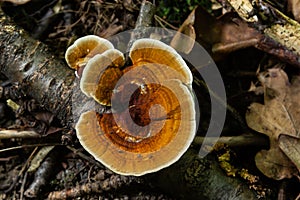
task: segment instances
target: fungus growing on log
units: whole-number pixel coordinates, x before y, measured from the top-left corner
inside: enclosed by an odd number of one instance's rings
[[[65,59],[70,68],[74,69],[78,71],[82,67],[84,67],[91,58],[98,54],[100,54],[104,52],[109,49],[113,49],[114,47],[109,41],[100,37],[93,35],[87,35],[76,40],[67,50],[65,54]]]
[[[93,97],[96,101],[102,105],[111,106],[111,96],[116,83],[122,74],[120,67],[124,66],[125,60],[123,54],[119,51],[115,49],[111,49],[106,51],[102,54],[95,55],[94,57],[90,59],[86,66],[84,71],[83,71],[80,83],[80,89],[85,95],[89,97]]]
[[[135,41],[130,50],[129,55],[133,66],[124,66],[125,62],[124,56],[120,51],[112,49],[95,56],[89,60],[83,72],[80,82],[80,87],[84,94],[103,105],[111,106],[112,113],[98,113],[92,110],[81,114],[75,128],[81,145],[100,162],[113,171],[119,174],[138,176],[157,171],[174,163],[181,157],[191,144],[196,132],[195,105],[192,93],[192,74],[185,62],[177,52],[169,46],[159,41],[151,39],[142,39]]]

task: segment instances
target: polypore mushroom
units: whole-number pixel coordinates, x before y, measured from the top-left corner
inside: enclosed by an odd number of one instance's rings
[[[122,75],[120,68],[124,65],[125,61],[123,54],[119,51],[115,49],[106,50],[103,54],[99,54],[90,59],[86,66],[84,71],[83,71],[80,83],[80,87],[82,92],[89,97],[93,97],[99,104],[110,106],[112,92],[114,88],[117,81]]]
[[[122,53],[116,50],[107,50],[102,54],[96,56],[89,61],[83,73],[80,85],[85,94],[92,97],[102,105],[111,105],[113,112],[100,114],[94,111],[89,111],[81,114],[75,128],[80,142],[85,149],[99,161],[114,172],[125,175],[132,175],[139,176],[148,173],[157,171],[170,165],[177,161],[189,147],[195,135],[196,127],[194,100],[191,91],[192,75],[185,62],[176,51],[164,43],[150,39],[139,39],[133,45],[129,54],[133,65],[121,70],[120,66],[124,66],[124,58]],[[119,106],[125,109],[113,109]]]
[[[86,96],[95,98],[94,100],[103,105],[110,106],[111,104],[110,99],[116,83],[124,73],[138,66],[151,65],[152,69],[155,63],[174,70],[173,72],[168,74],[167,79],[178,79],[180,80],[189,87],[191,87],[192,81],[192,74],[182,57],[171,47],[157,40],[144,38],[136,41],[131,48],[129,56],[132,61],[133,65],[128,67],[121,72],[120,67],[124,67],[125,59],[122,53],[115,49],[108,50],[101,54],[99,54],[90,59],[86,66],[81,78],[80,85],[81,90]],[[143,81],[139,83],[135,80],[137,84],[141,85]],[[161,73],[158,68],[156,73]],[[149,76],[149,72],[148,74],[145,76]],[[133,77],[129,78],[133,80]]]
[[[134,65],[138,66],[141,65],[149,63],[159,63],[159,64],[168,66],[180,73],[184,78],[183,82],[190,85],[192,82],[192,74],[190,70],[183,59],[182,58],[173,48],[160,41],[146,38],[138,40],[132,45],[130,52],[130,55],[129,55]]]
[[[65,54],[65,59],[70,68],[77,70],[80,70],[80,68],[86,65],[89,60],[90,59],[96,55],[104,52],[109,49],[113,49],[114,48],[112,44],[107,40],[97,36],[93,35],[89,35],[80,38],[75,41],[67,50]]]

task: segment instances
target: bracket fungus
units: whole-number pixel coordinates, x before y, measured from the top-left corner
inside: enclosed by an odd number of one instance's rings
[[[192,74],[182,57],[171,47],[157,40],[151,39],[139,39],[133,43],[129,53],[132,65],[125,66],[125,58],[121,52],[112,48],[94,56],[88,62],[83,72],[80,82],[80,88],[85,95],[92,98],[101,105],[110,106],[112,113],[98,113],[93,110],[82,113],[75,127],[79,141],[84,148],[99,161],[107,167],[118,174],[138,176],[157,171],[174,163],[181,157],[191,144],[196,132],[195,104],[192,93]]]
[[[90,59],[96,55],[104,52],[109,49],[113,49],[115,47],[107,40],[94,35],[87,35],[76,40],[67,50],[65,54],[65,59],[69,67],[78,71],[82,70],[81,68],[85,66],[89,60]]]
[[[125,63],[125,59],[122,53],[115,49],[110,49],[101,54],[99,54],[90,59],[82,73],[82,76],[80,82],[80,89],[85,95],[89,97],[93,97],[96,101],[102,105],[110,106],[112,92],[117,81],[122,75],[121,68]]]

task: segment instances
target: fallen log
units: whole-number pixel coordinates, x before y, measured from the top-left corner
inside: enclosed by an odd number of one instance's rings
[[[74,86],[73,82],[75,77],[74,72],[68,68],[64,61],[55,57],[48,46],[32,38],[21,28],[15,25],[13,21],[0,10],[0,71],[12,81],[21,83],[23,89],[26,94],[34,99],[47,110],[51,111],[61,122],[63,126],[69,126],[71,121],[71,104],[70,104],[72,93]]]
[[[64,61],[57,58],[52,54],[51,49],[44,44],[31,38],[23,29],[15,25],[13,21],[0,10],[0,71],[4,74],[11,80],[21,83],[26,94],[34,99],[47,110],[51,112],[60,120],[62,125],[70,128],[73,126],[72,99],[73,97],[72,92],[76,90],[77,86],[74,82],[75,78],[74,71],[68,68]],[[198,158],[196,151],[192,153],[189,152],[174,165],[160,172],[151,174],[148,178],[154,185],[158,185],[163,191],[179,194],[178,198],[183,197],[190,197],[198,199],[208,198],[209,199],[224,199],[223,197],[230,199],[257,199],[254,192],[249,189],[246,184],[239,179],[227,177],[225,173],[223,173],[214,157],[210,156],[203,159]],[[195,174],[192,169],[196,170]]]

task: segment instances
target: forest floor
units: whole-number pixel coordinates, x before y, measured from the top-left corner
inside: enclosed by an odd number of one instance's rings
[[[254,142],[241,141],[241,144],[231,143],[215,147],[214,154],[226,176],[234,177],[243,181],[255,193],[258,199],[300,199],[299,166],[295,161],[300,159],[300,152],[297,156],[290,158],[290,150],[285,145],[281,146],[288,158],[283,164],[290,167],[276,168],[276,172],[269,173],[270,169],[264,161],[270,159],[267,155],[261,153],[262,158],[258,158],[257,153],[263,149],[268,149],[270,144],[268,136],[273,137],[269,132],[264,135],[257,132],[266,127],[275,132],[262,121],[266,116],[257,117],[250,113],[259,109],[250,103],[256,102],[261,104],[271,102],[268,96],[281,98],[281,94],[293,96],[289,93],[297,91],[299,82],[292,80],[297,80],[300,74],[299,61],[294,61],[292,56],[282,56],[270,51],[274,46],[269,47],[258,44],[235,43],[223,52],[219,45],[216,53],[211,51],[211,43],[222,40],[213,38],[214,31],[208,30],[217,23],[215,27],[223,27],[220,31],[231,30],[232,26],[222,26],[228,22],[220,17],[224,15],[222,9],[234,10],[224,1],[183,1],[158,1],[152,26],[177,31],[196,6],[202,6],[212,14],[218,22],[210,23],[209,19],[201,21],[197,17],[201,11],[196,10],[195,24],[196,40],[204,46],[214,59],[223,79],[227,98],[227,114],[222,133],[222,137],[237,137],[244,134],[250,134]],[[137,199],[189,199],[189,196],[182,196],[174,191],[170,193],[143,176],[139,177],[123,176],[116,174],[99,163],[83,149],[78,140],[74,131],[61,125],[59,119],[29,96],[22,91],[22,85],[8,79],[2,72],[0,78],[1,85],[0,104],[0,131],[9,130],[6,136],[0,136],[0,199]],[[136,23],[142,2],[138,0],[93,1],[85,0],[32,0],[24,4],[19,3],[23,1],[0,2],[3,12],[13,19],[15,23],[29,33],[31,37],[44,43],[50,47],[57,59],[64,60],[66,49],[77,39],[86,35],[97,35],[104,38],[109,38],[118,33],[135,28]],[[204,136],[210,122],[210,102],[207,88],[199,83],[193,82],[201,110],[201,120],[197,135],[198,139]],[[232,28],[233,32],[225,33],[224,40],[228,41],[239,40],[251,41],[262,36],[246,25],[248,29],[243,32],[238,33],[239,29]],[[295,144],[299,146],[300,136],[297,132],[300,128],[297,109],[293,122],[296,133],[292,137],[297,139]],[[15,137],[16,131],[25,134],[39,134],[44,137],[38,138],[34,136]],[[244,25],[235,13],[229,18],[240,26]],[[283,12],[288,12],[286,7],[287,1],[275,6]],[[293,103],[299,100],[296,95],[287,99]],[[199,150],[199,142],[195,141],[191,148]],[[205,32],[197,26],[200,22],[206,25]],[[189,30],[185,34],[193,35]],[[291,130],[290,126],[282,130]],[[294,111],[287,110],[293,115]],[[205,35],[199,39],[198,35]],[[288,138],[288,142],[295,141]],[[262,127],[255,126],[260,123]],[[264,29],[265,25],[258,28]],[[280,108],[270,107],[275,110]],[[287,85],[281,85],[282,81]],[[280,115],[279,111],[274,113]],[[243,147],[244,142],[248,144]]]

